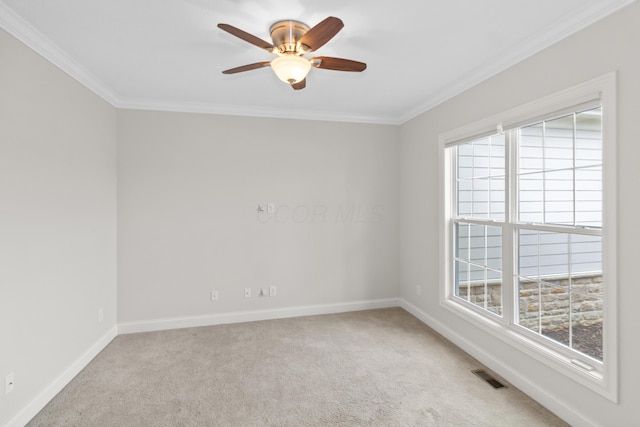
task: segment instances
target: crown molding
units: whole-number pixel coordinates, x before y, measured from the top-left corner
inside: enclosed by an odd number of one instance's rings
[[[400,125],[424,113],[552,45],[607,16],[638,0],[620,0],[605,6],[595,1],[589,6],[576,11],[572,17],[554,23],[540,30],[541,36],[531,38],[510,51],[510,55],[503,55],[489,59],[487,65],[468,73],[450,86],[433,94],[424,102],[398,115],[381,116],[369,115],[349,115],[324,111],[306,111],[248,106],[250,107],[203,103],[183,103],[177,102],[127,99],[119,96],[110,88],[8,7],[0,1],[0,27],[109,103],[116,108],[176,112],[307,120],[330,121],[393,125]]]
[[[539,36],[531,37],[523,43],[511,50],[509,55],[503,55],[492,58],[488,61],[486,66],[475,69],[459,79],[452,85],[430,96],[427,101],[411,109],[397,119],[400,125],[424,113],[492,77],[526,59],[627,6],[638,0],[618,0],[613,5],[609,4],[604,6],[600,3],[594,2],[589,6],[579,10],[568,19],[563,19],[555,22],[539,31]]]
[[[351,115],[322,111],[306,111],[248,106],[238,106],[207,103],[185,103],[168,101],[144,100],[127,99],[119,96],[111,89],[41,33],[12,10],[0,1],[0,27],[64,72],[118,109],[127,109],[224,115],[255,117],[341,122],[393,125],[401,124],[396,118],[390,118],[382,116]]]
[[[144,100],[120,102],[117,107],[121,109],[158,111],[188,113],[209,114],[249,117],[322,121],[390,125],[400,125],[401,123],[397,117],[372,116],[364,115],[352,115],[322,111],[307,111],[249,106],[220,105],[209,103],[181,103]]]
[[[0,1],[0,27],[8,33],[43,57],[44,58],[113,106],[117,107],[120,102],[119,97],[106,85],[36,29],[3,3]]]

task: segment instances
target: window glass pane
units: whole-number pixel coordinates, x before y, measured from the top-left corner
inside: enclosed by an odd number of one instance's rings
[[[490,206],[491,219],[503,221],[505,218],[505,177],[500,177],[498,178],[490,178],[489,184],[490,194],[489,192],[490,202]]]
[[[502,228],[498,227],[493,227],[487,226],[487,236],[486,240],[487,254],[486,266],[495,270],[500,271],[502,270]]]
[[[569,294],[566,287],[558,287],[549,283],[543,282],[540,287],[540,301],[541,306],[540,321],[541,334],[556,341],[568,346],[570,345],[570,333],[569,328],[571,319],[569,313]]]
[[[456,241],[455,250],[456,258],[463,260],[469,260],[469,233],[468,224],[456,224]]]
[[[518,220],[527,223],[542,223],[574,226],[602,227],[602,126],[601,109],[597,108],[530,125],[519,130],[520,142],[518,154]]]
[[[563,279],[567,281],[569,274],[568,242],[569,238],[568,234],[539,232],[539,253],[540,277],[546,280],[550,277],[557,279]]]
[[[468,293],[469,285],[469,264],[465,262],[459,261],[455,261],[455,295],[466,300],[468,299],[469,291]]]
[[[473,205],[472,217],[481,218],[487,218],[489,213],[489,178],[477,178],[473,180],[473,191],[472,195],[473,199]]]
[[[602,297],[587,295],[577,292],[571,292],[571,299],[572,337],[572,348],[582,352],[598,360],[602,360],[603,356],[602,323],[603,314],[602,311]]]
[[[487,269],[487,277],[486,298],[487,304],[486,309],[498,315],[502,315],[502,273],[498,271]]]
[[[518,165],[520,173],[524,173],[540,171],[544,170],[543,161],[543,123],[537,124],[525,127],[520,130],[520,139]]]
[[[456,172],[457,182],[457,217],[503,220],[505,216],[504,197],[505,165],[505,135],[495,135],[491,137],[483,138],[457,146],[457,168]]]
[[[602,236],[575,235],[571,235],[571,270],[573,274],[592,274],[590,273],[602,274]]]
[[[544,173],[539,172],[519,176],[519,220],[523,222],[540,223],[544,222]]]
[[[457,178],[462,179],[471,178],[473,175],[473,144],[463,144],[457,147]]]
[[[504,177],[505,173],[505,143],[506,139],[504,134],[498,134],[490,137],[490,155],[491,153],[490,162],[490,176],[495,177]]]
[[[476,287],[480,286],[484,286],[485,278],[485,269],[482,267],[474,264],[470,264],[469,270],[470,270],[469,276],[469,280],[471,285]]]
[[[573,114],[545,122],[544,131],[544,170],[550,170],[564,169],[573,167],[574,147],[574,117]]]
[[[518,244],[519,259],[518,273],[519,279],[519,324],[548,338],[601,360],[602,354],[602,340],[601,336],[603,287],[602,280],[602,237],[570,233],[559,233],[520,229]]]
[[[551,277],[555,280],[568,280],[569,276],[596,272],[601,274],[602,264],[601,236],[593,236],[577,234],[546,232],[522,229],[519,231],[518,248],[519,257],[518,276],[547,280]]]
[[[539,332],[540,312],[540,294],[539,283],[535,280],[520,277],[518,281],[519,320],[519,324],[535,332]]]
[[[486,265],[485,242],[485,226],[472,224],[470,227],[470,261],[477,264],[482,266]]]
[[[562,170],[560,171],[552,171],[544,173],[544,192],[545,196],[544,205],[544,223],[556,224],[573,225],[574,221],[573,214],[574,205],[573,194],[573,170]]]
[[[489,177],[489,166],[490,146],[488,138],[484,138],[472,142],[473,148],[473,177]]]
[[[602,250],[603,172],[602,109],[596,108],[545,120],[516,130],[481,138],[456,147],[454,193],[457,203],[454,221],[455,225],[454,294],[467,305],[501,316],[505,307],[517,313],[516,324],[534,334],[538,342],[572,349],[597,360],[602,360],[602,309],[603,297]],[[512,301],[502,301],[503,266],[513,259],[503,251],[503,240],[507,241],[509,250],[515,250],[515,264],[507,269],[515,274],[506,281],[515,288],[516,298]],[[513,224],[503,224],[510,212],[514,213]],[[514,154],[515,164],[510,165],[506,152]],[[507,190],[512,188],[514,197],[508,197]],[[506,230],[515,234],[504,239]],[[506,147],[512,141],[518,145]],[[508,198],[513,206],[505,205]],[[515,247],[511,247],[512,236]]]
[[[487,298],[486,285],[486,268],[471,264],[470,267],[470,271],[469,302],[481,308],[486,309]]]
[[[579,169],[575,171],[576,179],[576,225],[592,227],[602,227],[602,169],[600,165],[597,167]]]
[[[518,248],[519,259],[518,268],[518,275],[522,277],[537,278],[539,277],[538,254],[539,250],[538,241],[538,234],[536,231],[520,230],[518,238],[519,243]]]
[[[463,223],[456,223],[456,229],[455,291],[455,295],[475,305],[498,315],[502,314],[502,227]]]
[[[576,167],[581,167],[593,165],[598,165],[602,163],[602,112],[601,108],[594,109],[576,114]]]
[[[457,199],[458,205],[458,210],[457,215],[463,217],[472,217],[473,191],[473,180],[458,180],[458,195]]]

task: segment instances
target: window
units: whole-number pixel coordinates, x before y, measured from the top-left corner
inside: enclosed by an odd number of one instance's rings
[[[614,113],[604,92],[612,76],[555,96],[441,136],[444,172],[444,225],[443,244],[445,251],[443,304],[461,315],[483,319],[482,325],[505,340],[523,348],[535,350],[538,358],[614,399],[615,391],[615,329],[615,300],[615,223],[602,207],[616,199],[606,190],[615,184],[615,139],[608,139],[615,133],[608,127],[615,121],[608,115]],[[514,123],[502,129],[501,122]]]

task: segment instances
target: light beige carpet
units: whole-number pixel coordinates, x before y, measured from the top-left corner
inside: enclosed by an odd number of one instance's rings
[[[387,309],[126,335],[119,336],[31,421],[30,426],[490,426],[566,426],[564,422],[515,388],[494,389],[469,371],[482,365],[401,309]]]

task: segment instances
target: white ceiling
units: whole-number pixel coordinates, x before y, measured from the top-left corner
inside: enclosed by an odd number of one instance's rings
[[[368,0],[99,0],[0,0],[0,26],[28,45],[117,107],[246,115],[399,124],[432,107],[624,6],[634,0],[405,0],[382,1]],[[271,55],[218,29],[217,23],[231,24],[268,41],[270,25],[279,19],[295,19],[312,26],[328,16],[338,16],[346,24],[338,35],[312,55],[336,56],[366,62],[369,68],[361,74],[312,69],[305,90],[295,91],[278,80],[270,69],[265,68],[234,75],[222,75],[222,70],[250,63],[271,60]]]

